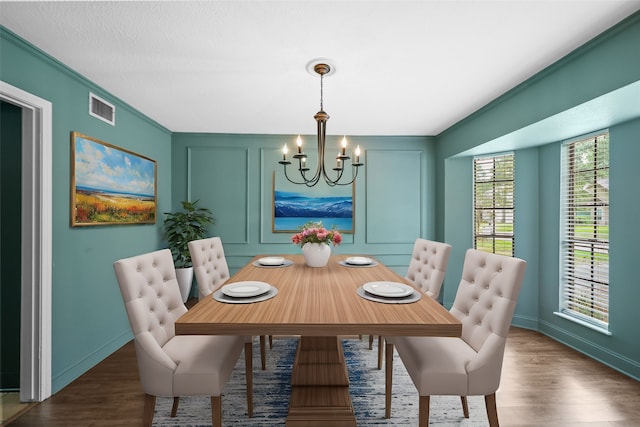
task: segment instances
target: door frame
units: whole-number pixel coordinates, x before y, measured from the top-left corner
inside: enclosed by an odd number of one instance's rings
[[[21,280],[20,371],[20,401],[42,401],[51,396],[51,376],[52,342],[51,338],[52,300],[51,296],[52,284],[52,106],[51,102],[24,91],[0,80],[0,99],[22,108],[22,225]]]

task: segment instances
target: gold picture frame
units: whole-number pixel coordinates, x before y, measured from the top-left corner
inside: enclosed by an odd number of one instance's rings
[[[155,224],[157,215],[157,170],[155,161],[147,157],[72,130],[71,135],[71,207],[70,218],[72,227],[134,224]]]

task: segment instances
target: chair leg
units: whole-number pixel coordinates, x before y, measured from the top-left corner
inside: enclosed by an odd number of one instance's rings
[[[176,417],[179,404],[179,396],[178,398],[177,396],[173,398],[173,403],[171,412],[170,416],[173,418]]]
[[[261,362],[261,366],[262,370],[266,370],[266,336],[262,335],[260,337],[260,348]]]
[[[156,400],[156,396],[151,395],[145,393],[144,407],[143,414],[143,426],[147,427],[151,427],[152,425],[155,407]]]
[[[251,418],[253,414],[253,368],[252,359],[253,361],[252,352],[252,342],[245,342],[245,369],[246,383],[247,403],[247,407],[248,417]]]
[[[487,412],[490,427],[499,427],[497,409],[496,404],[495,393],[485,396],[485,404]]]
[[[430,396],[419,396],[419,418],[418,423],[419,427],[428,427],[429,421],[430,400]]]
[[[374,339],[373,335],[370,334],[369,337],[369,350],[372,350],[373,348],[373,343]]]
[[[222,427],[222,401],[221,396],[211,396],[212,425],[214,427]]]
[[[461,400],[462,404],[463,412],[465,418],[469,418],[468,402],[467,397],[468,396],[461,396]]]
[[[387,343],[385,348],[386,350],[385,378],[385,418],[389,419],[391,415],[391,406],[392,388],[393,366],[393,352],[394,348],[393,344]]]
[[[378,339],[378,364],[377,369],[380,370],[382,369],[383,354],[384,344],[384,340],[383,336],[379,336]]]

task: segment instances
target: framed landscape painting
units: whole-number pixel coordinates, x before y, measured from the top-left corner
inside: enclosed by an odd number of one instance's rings
[[[344,233],[354,233],[354,201],[355,185],[329,187],[322,182],[313,187],[293,184],[286,180],[283,174],[273,173],[273,219],[272,232],[294,232],[299,232],[301,227],[308,222],[322,222],[323,226],[329,229],[333,228]]]
[[[157,189],[156,180],[156,161],[146,157],[77,132],[71,132],[71,223],[72,227],[83,226],[125,224],[152,224],[156,222]]]

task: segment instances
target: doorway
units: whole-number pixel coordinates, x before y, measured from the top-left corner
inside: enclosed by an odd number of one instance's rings
[[[20,319],[21,283],[20,275],[21,253],[21,145],[22,112],[21,108],[4,101],[0,101],[0,249],[0,262],[3,267],[0,271],[0,358],[1,362],[0,377],[0,392],[14,392],[19,390],[20,384]]]
[[[21,220],[19,268],[20,288],[20,366],[19,370],[20,402],[34,402],[44,400],[51,395],[51,319],[52,221],[52,104],[48,101],[1,81],[0,82],[0,100],[20,109],[21,119],[21,187],[20,202]]]

